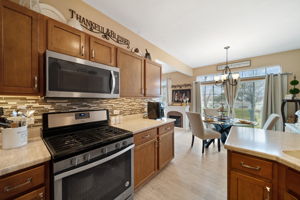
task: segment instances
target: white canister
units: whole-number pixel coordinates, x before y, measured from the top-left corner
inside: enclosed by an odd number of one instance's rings
[[[4,149],[8,149],[20,147],[26,145],[28,141],[28,131],[27,126],[21,126],[23,127],[13,128],[7,128],[2,130],[2,148]]]

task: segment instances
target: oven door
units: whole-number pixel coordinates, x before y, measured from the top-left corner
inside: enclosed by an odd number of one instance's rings
[[[133,198],[134,183],[133,182],[133,149],[134,145],[132,145],[112,155],[72,170],[61,173],[54,176],[54,200],[114,200],[128,200]]]

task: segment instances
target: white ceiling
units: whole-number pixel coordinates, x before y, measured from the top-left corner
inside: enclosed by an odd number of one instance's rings
[[[229,60],[233,60],[300,48],[300,0],[190,0],[188,1],[176,0],[89,0],[83,0],[89,4],[154,44],[180,60],[191,67],[197,67],[221,62],[225,61],[225,50],[222,48],[227,45],[231,46],[229,53]]]

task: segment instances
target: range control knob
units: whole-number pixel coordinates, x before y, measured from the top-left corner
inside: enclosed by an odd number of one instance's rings
[[[72,158],[70,162],[71,162],[71,165],[76,166],[78,165],[78,158],[76,157],[74,158]]]
[[[123,146],[126,146],[127,145],[127,141],[123,141],[122,145],[123,143]]]
[[[118,150],[121,146],[121,144],[120,143],[116,143],[115,146]]]
[[[102,148],[101,151],[101,153],[105,154],[106,152],[107,154],[107,149],[106,148]]]
[[[84,157],[84,161],[89,161],[91,157],[89,153],[87,154],[85,154]]]

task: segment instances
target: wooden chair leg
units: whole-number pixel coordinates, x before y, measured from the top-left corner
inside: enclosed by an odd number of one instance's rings
[[[221,149],[220,146],[220,139],[218,139],[218,151],[219,153]]]
[[[191,147],[193,147],[194,141],[194,137],[196,136],[192,135],[192,140]]]
[[[206,145],[206,140],[202,140],[202,154],[204,153],[205,143]]]

